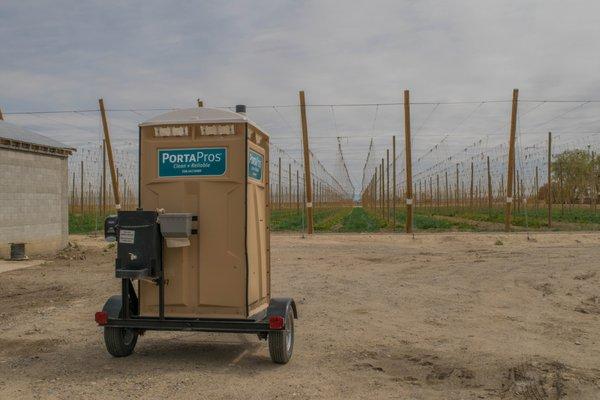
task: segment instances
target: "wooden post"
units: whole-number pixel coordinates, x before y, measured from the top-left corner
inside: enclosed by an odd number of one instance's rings
[[[470,172],[471,170],[470,177],[470,183],[469,206],[472,212],[473,208],[473,204],[474,186],[474,165],[472,160],[470,166],[471,167]]]
[[[386,149],[386,219],[389,225],[390,219],[390,213],[391,209],[390,204],[390,168],[389,158],[390,154],[389,149]]]
[[[519,188],[521,189],[519,190],[520,196],[519,195],[520,203],[520,208],[518,209],[522,210],[527,207],[527,200],[525,196],[524,185],[523,179],[520,179]]]
[[[281,157],[279,157],[278,160],[278,209],[281,209],[282,207],[282,191],[281,166]]]
[[[71,213],[75,214],[75,176],[75,172],[73,172],[72,177],[72,187],[71,206]]]
[[[511,217],[513,197],[513,179],[515,167],[515,151],[516,129],[517,108],[518,100],[518,89],[514,89],[513,92],[512,107],[510,129],[508,164],[507,194],[505,210],[505,231],[509,232],[511,229]]]
[[[368,188],[368,198],[367,203],[370,210],[372,208],[373,194],[373,186],[374,176],[372,176]]]
[[[441,205],[441,198],[440,185],[440,181],[439,174],[436,174],[436,207],[439,211],[439,209]]]
[[[307,200],[306,197],[306,193],[304,193],[304,194],[301,198],[302,203],[301,207],[302,209],[302,213],[305,213],[306,207],[307,209],[306,204]],[[306,177],[304,175],[304,171],[303,174],[303,178],[302,176],[303,182],[305,182]]]
[[[291,211],[292,207],[292,176],[291,163],[289,163],[288,166],[288,200],[289,208]]]
[[[488,208],[489,214],[491,214],[492,208],[492,200],[493,196],[492,191],[493,191],[492,186],[491,174],[490,165],[490,159],[488,155],[487,157],[487,171],[488,201]]]
[[[378,207],[378,194],[379,190],[378,177],[378,172],[379,168],[378,166],[374,168],[373,178],[372,181],[372,207],[374,212],[377,213]]]
[[[373,196],[374,206],[375,212],[377,212],[378,204],[379,206],[378,199],[378,194],[379,190],[378,181],[378,167],[376,167],[374,171],[374,179]]]
[[[85,162],[81,161],[81,168],[80,187],[80,212],[83,216],[84,212],[84,163]]]
[[[458,209],[460,201],[459,200],[460,187],[459,176],[459,163],[457,163],[456,166],[456,178],[455,197],[455,205]]]
[[[538,167],[536,164],[535,171],[534,185],[535,187],[535,210],[537,213],[539,204],[538,205],[539,191],[539,182]]]
[[[392,189],[392,226],[395,230],[396,224],[396,200],[397,196],[396,185],[396,173],[397,175],[396,166],[396,137],[395,134],[392,138],[392,183],[393,188]]]
[[[88,198],[88,203],[87,207],[88,213],[93,214],[94,212],[93,206],[93,202],[95,202],[95,200],[93,200],[92,195],[91,182],[88,181],[88,193],[87,200]]]
[[[3,114],[1,108],[0,111],[0,120],[4,120]]]
[[[433,196],[433,184],[432,175],[430,175],[429,178],[429,207],[430,209],[433,208],[433,201],[434,203]]]
[[[446,207],[449,207],[450,202],[449,197],[449,186],[448,175],[448,171],[446,168],[445,173],[445,199]]]
[[[114,164],[113,153],[110,138],[106,115],[103,99],[99,99],[99,103],[104,134],[105,144],[106,142],[106,151],[108,158],[111,176],[111,180],[115,204],[115,207],[118,211],[120,208],[120,204],[119,185],[116,173],[115,162]]]
[[[404,90],[404,105],[405,139],[405,148],[406,170],[406,209],[407,213],[406,218],[406,233],[412,233],[413,229],[412,227],[413,223],[413,203],[412,164],[411,147],[412,149],[411,140],[410,117],[410,99],[409,90]]]
[[[384,160],[382,157],[380,167],[380,190],[381,208],[382,218],[385,219],[385,173],[384,164]]]
[[[597,177],[596,162],[596,156],[595,152],[591,152],[591,157],[590,180],[590,206],[596,213],[597,194],[596,175]]]
[[[296,170],[296,211],[299,212],[300,201],[300,197],[299,178],[299,172],[300,171]]]
[[[552,177],[552,133],[548,131],[548,145],[547,168],[547,189],[548,221],[548,227],[552,227],[552,208],[553,200]]]
[[[520,170],[516,169],[515,188],[515,193],[516,203],[515,208],[517,212],[521,211],[521,199],[520,182],[519,171]]]
[[[310,164],[309,146],[308,139],[308,132],[306,112],[305,97],[304,90],[299,92],[301,114],[301,118],[303,141],[304,165],[305,173],[304,177],[305,183],[307,213],[307,234],[313,234],[313,215],[312,192]]]
[[[103,144],[102,148],[103,150],[102,161],[103,165],[102,170],[101,195],[101,199],[102,215],[106,215],[106,160],[106,142],[103,138]]]

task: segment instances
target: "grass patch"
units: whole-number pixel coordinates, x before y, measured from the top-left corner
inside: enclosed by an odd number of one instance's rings
[[[103,228],[105,217],[101,215],[85,214],[87,215],[69,213],[69,233],[73,234],[84,233],[89,233],[100,230],[103,230]]]
[[[302,226],[306,224],[305,218],[302,214],[302,211],[298,212],[295,210],[273,210],[271,214],[270,226],[272,231],[298,231],[302,230]],[[302,222],[304,217],[304,223]]]
[[[344,208],[335,208],[315,211],[315,224],[314,229],[317,231],[324,232],[331,231],[336,232],[340,231],[343,227],[343,222],[345,217],[351,213],[351,208],[346,207]]]
[[[306,217],[303,213],[302,209],[298,211],[294,209],[290,210],[273,210],[271,213],[271,231],[302,231],[306,226]],[[344,216],[350,212],[350,208],[316,208],[314,211],[314,229],[317,231],[327,231],[339,229]]]
[[[554,222],[573,224],[568,229],[596,230],[600,229],[600,209],[596,212],[592,208],[586,207],[575,207],[565,206],[563,211],[559,205],[555,205],[553,208],[552,218]],[[477,209],[473,210],[446,208],[440,208],[442,209],[429,211],[434,215],[439,215],[500,224],[504,223],[504,209],[495,208],[490,211],[487,209]],[[532,209],[513,211],[512,218],[512,225],[523,227],[528,227],[532,229],[547,229],[547,209],[540,207],[538,210]],[[557,231],[561,227],[552,227]]]
[[[318,232],[374,232],[391,230],[400,232],[405,230],[406,214],[404,209],[399,209],[396,214],[396,225],[394,229],[386,223],[379,213],[359,207],[345,207],[323,208],[318,207],[314,211],[314,229]],[[415,231],[477,231],[485,228],[472,226],[468,220],[499,224],[504,224],[504,209],[494,208],[490,212],[485,208],[471,210],[465,209],[456,209],[452,207],[442,207],[434,209],[428,209],[420,208],[414,211],[414,225]],[[551,229],[556,230],[600,230],[600,206],[597,212],[587,206],[565,206],[562,211],[560,205],[554,205],[553,210],[553,220],[557,224]],[[271,211],[271,231],[301,231],[306,228],[306,216],[302,214],[304,210],[286,209]],[[540,206],[539,210],[531,209],[513,212],[512,222],[514,226],[525,227],[532,229],[548,229],[547,222],[547,209]],[[89,233],[103,229],[105,216],[90,214],[85,215],[69,213],[69,232],[74,234]],[[457,221],[447,220],[439,217],[455,217],[464,221]]]
[[[436,231],[451,231],[455,230],[464,231],[472,231],[476,229],[467,223],[450,221],[439,218],[435,218],[435,216],[417,212],[415,212],[414,217],[413,226],[415,230]],[[396,219],[397,223],[396,230],[404,230],[406,225],[406,211],[401,211],[396,213]]]
[[[380,230],[386,226],[386,222],[378,216],[375,215],[367,211],[361,207],[354,207],[349,214],[345,216],[342,222],[342,228],[338,231],[343,232],[375,232]]]
[[[338,207],[334,208],[316,208],[314,212],[314,229],[318,232],[375,232],[380,230],[386,226],[385,221],[372,213],[367,211],[360,207]],[[305,216],[295,210],[274,210],[271,215],[271,229],[274,231],[301,231],[306,225]]]

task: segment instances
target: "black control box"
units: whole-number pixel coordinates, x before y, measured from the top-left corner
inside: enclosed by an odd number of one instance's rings
[[[146,278],[158,278],[162,269],[162,238],[158,222],[158,213],[153,211],[119,211],[116,222],[117,242],[116,277],[121,278],[139,279]]]

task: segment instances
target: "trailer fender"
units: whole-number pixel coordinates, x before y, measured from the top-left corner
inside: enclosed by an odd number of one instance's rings
[[[117,319],[121,316],[122,306],[122,295],[112,295],[106,302],[102,310],[102,311],[107,313],[109,319]]]
[[[288,308],[291,306],[294,317],[294,319],[298,319],[297,308],[295,302],[292,298],[271,298],[267,311],[267,318],[274,315],[285,317],[287,313]]]

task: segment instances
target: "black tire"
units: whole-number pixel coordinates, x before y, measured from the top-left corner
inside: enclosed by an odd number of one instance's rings
[[[270,357],[274,363],[285,364],[290,360],[293,352],[294,340],[294,316],[290,307],[287,308],[285,319],[285,330],[269,332],[268,338]]]
[[[129,356],[133,351],[136,345],[138,337],[138,333],[133,330],[125,328],[105,327],[104,330],[104,339],[107,350],[113,357],[122,357]]]

